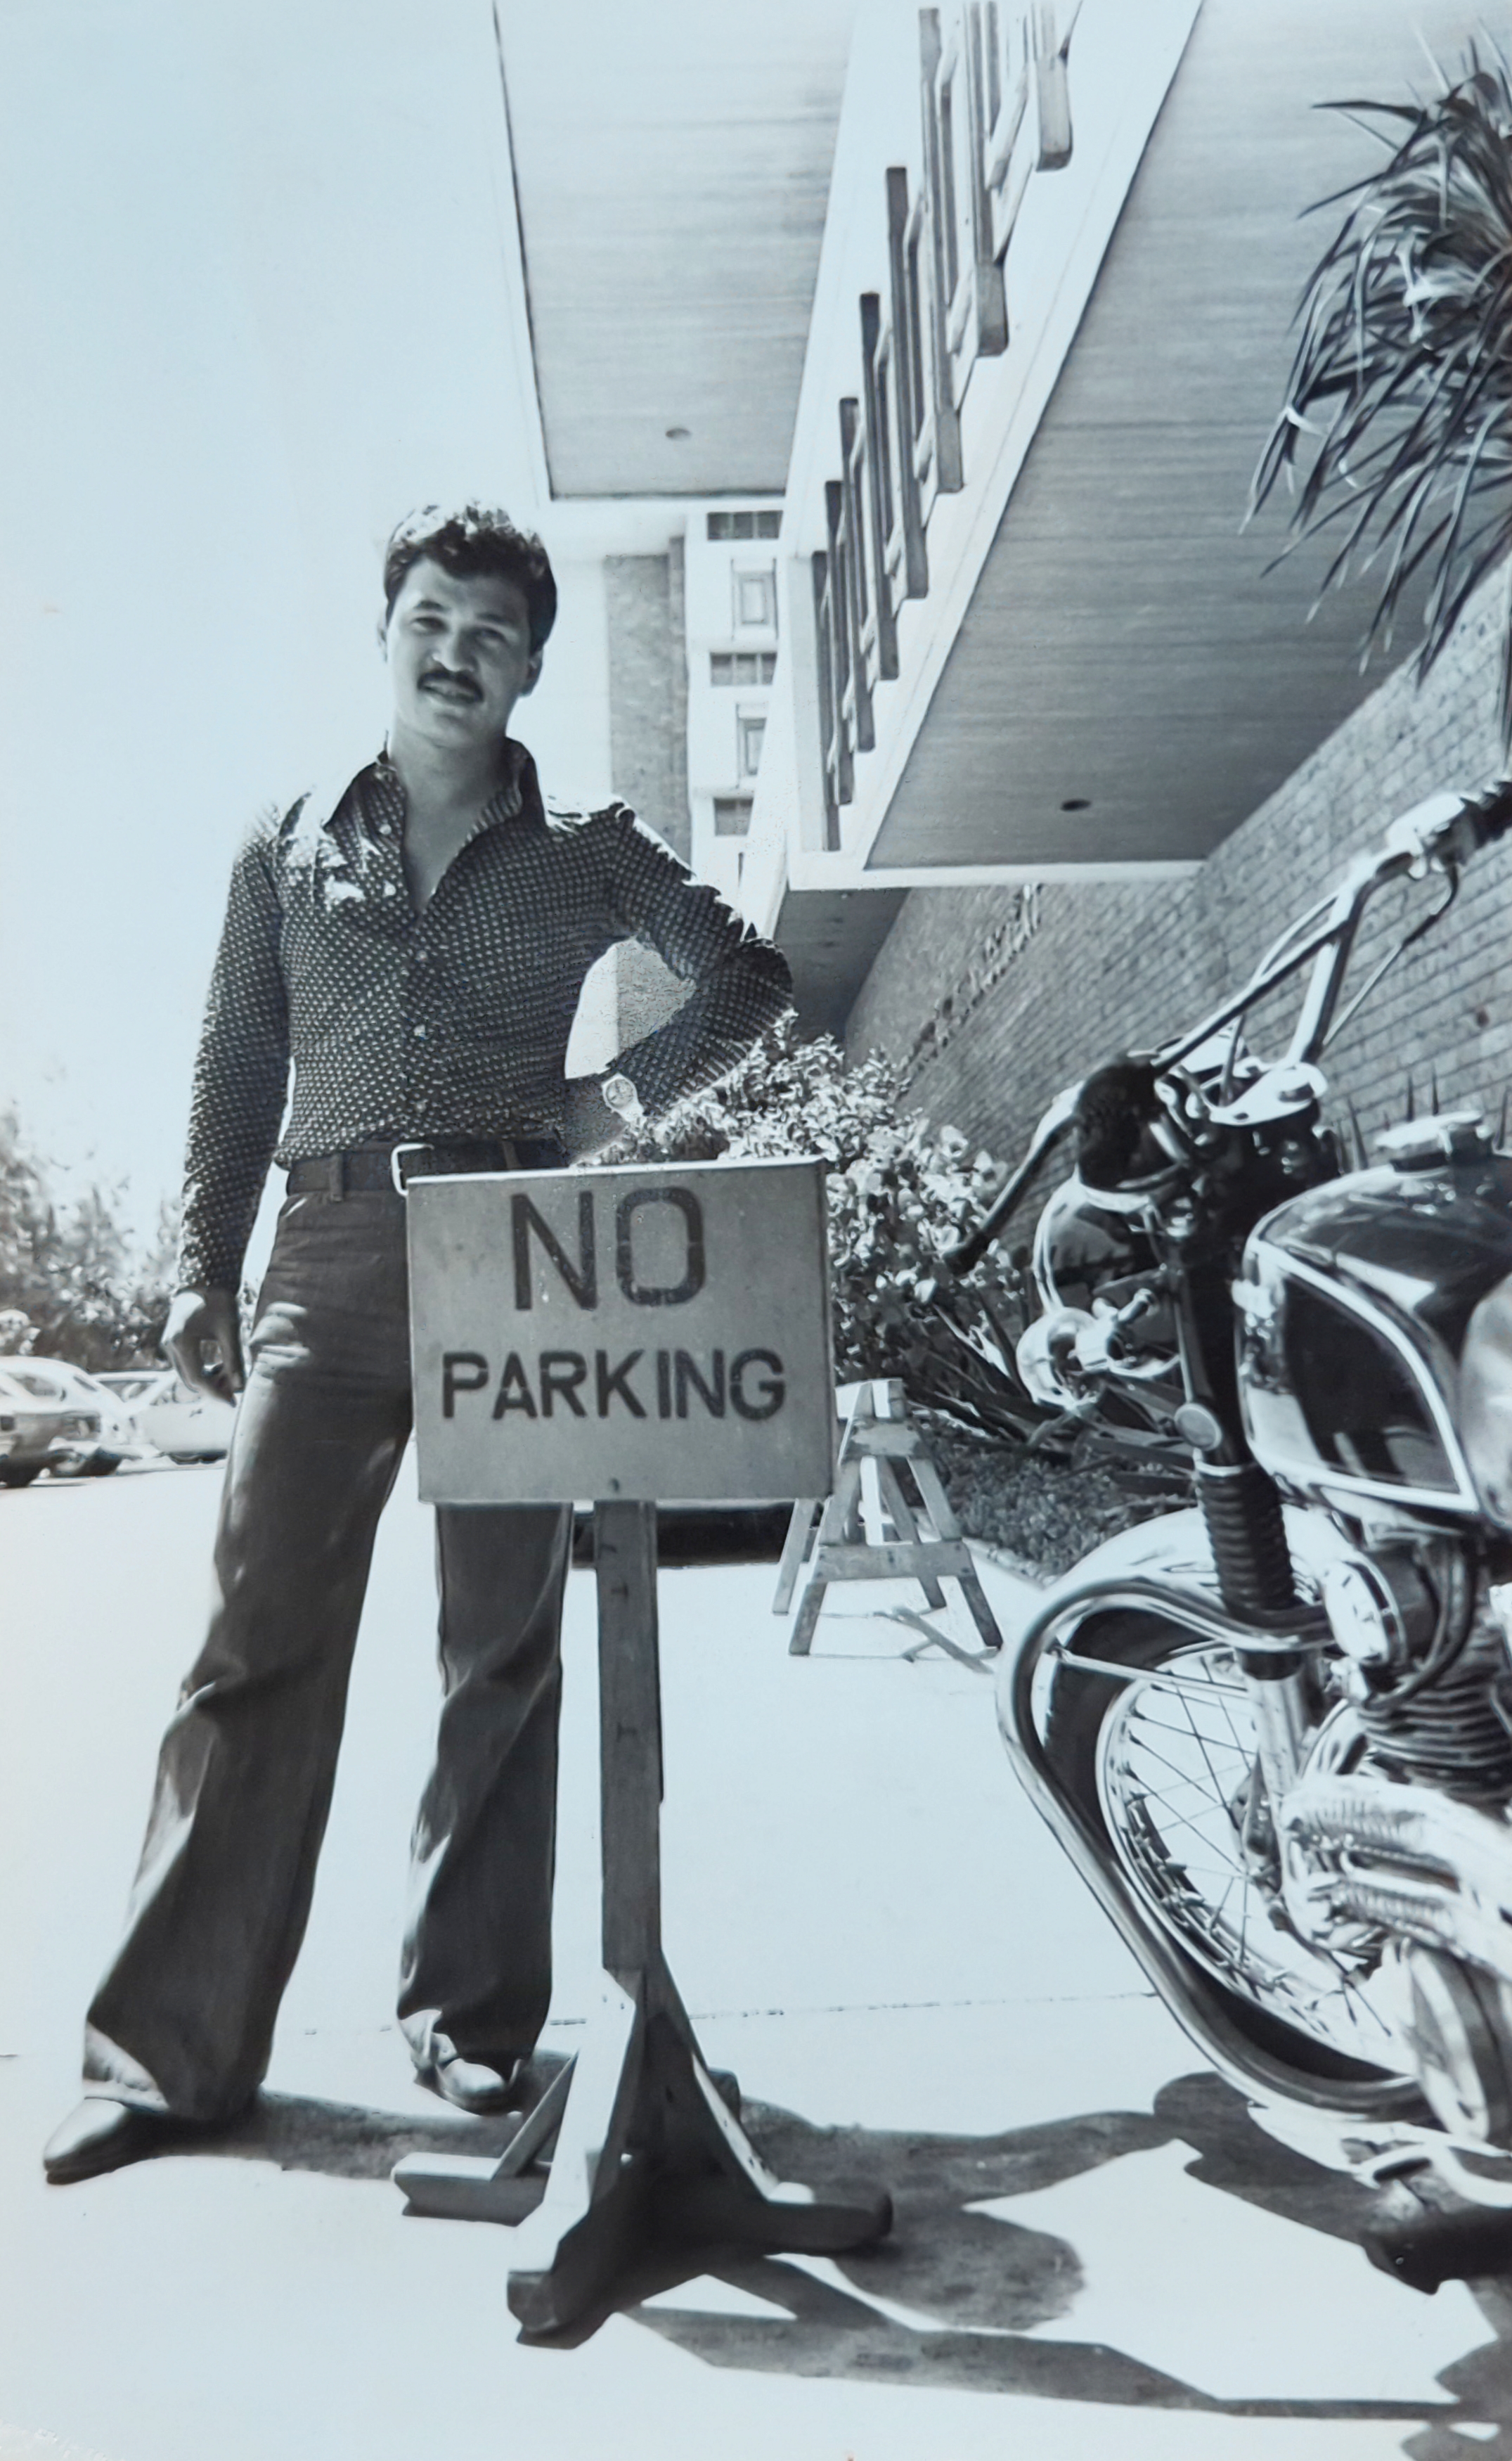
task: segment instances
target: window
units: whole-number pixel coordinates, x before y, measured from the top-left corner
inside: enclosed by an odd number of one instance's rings
[[[776,653],[710,653],[710,682],[713,686],[769,685],[774,681],[776,669]]]
[[[736,629],[754,627],[775,631],[777,620],[776,566],[767,566],[742,569],[738,567],[733,571],[734,621]]]
[[[749,831],[753,808],[753,799],[750,795],[717,796],[713,800],[713,815],[714,834],[719,837],[744,837]]]
[[[707,516],[707,537],[711,541],[775,539],[779,535],[781,514],[779,507],[742,511],[711,511]]]
[[[737,716],[738,774],[743,778],[755,778],[758,771],[766,721],[765,715],[740,711]]]

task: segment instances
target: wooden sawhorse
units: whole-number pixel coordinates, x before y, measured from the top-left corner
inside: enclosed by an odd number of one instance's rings
[[[808,1655],[827,1587],[833,1581],[912,1578],[920,1582],[930,1609],[947,1605],[941,1580],[954,1579],[987,1653],[1001,1650],[1002,1637],[969,1549],[919,1432],[907,1420],[901,1380],[879,1380],[853,1386],[842,1428],[835,1483],[813,1538],[812,1561],[789,1643],[790,1655]],[[818,1498],[795,1503],[780,1563],[773,1612],[787,1614],[806,1557]],[[896,1464],[906,1461],[921,1501],[912,1505],[904,1494]],[[922,1626],[942,1647],[952,1645]]]

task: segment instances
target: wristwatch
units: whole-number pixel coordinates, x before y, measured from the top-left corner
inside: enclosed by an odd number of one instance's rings
[[[616,1071],[604,1081],[600,1088],[604,1102],[629,1124],[635,1124],[644,1117],[643,1109],[633,1081],[624,1073]]]

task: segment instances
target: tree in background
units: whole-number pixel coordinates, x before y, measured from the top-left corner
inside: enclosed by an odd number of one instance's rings
[[[953,1127],[934,1128],[922,1113],[904,1111],[902,1074],[878,1053],[850,1067],[831,1037],[799,1043],[791,1018],[766,1036],[729,1080],[616,1145],[605,1161],[701,1161],[819,1156],[826,1166],[836,1366],[842,1380],[900,1377],[912,1400],[944,1412],[976,1433],[1019,1440],[1045,1423],[1015,1374],[1012,1346],[1027,1318],[1024,1275],[995,1251],[968,1283],[957,1283],[942,1265],[943,1253],[983,1209],[1005,1173]]]
[[[147,1249],[134,1248],[116,1218],[118,1196],[95,1186],[70,1206],[60,1209],[50,1190],[45,1164],[26,1145],[14,1111],[0,1111],[0,1351],[61,1358],[90,1370],[158,1364],[158,1344],[171,1295],[175,1220],[167,1203],[160,1209],[157,1232]]]

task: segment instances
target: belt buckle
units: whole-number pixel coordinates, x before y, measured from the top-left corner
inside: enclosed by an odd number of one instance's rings
[[[399,1197],[404,1198],[407,1192],[407,1183],[401,1172],[401,1157],[414,1153],[425,1154],[431,1150],[428,1143],[412,1141],[395,1145],[391,1151],[390,1162],[391,1176],[395,1192]]]

